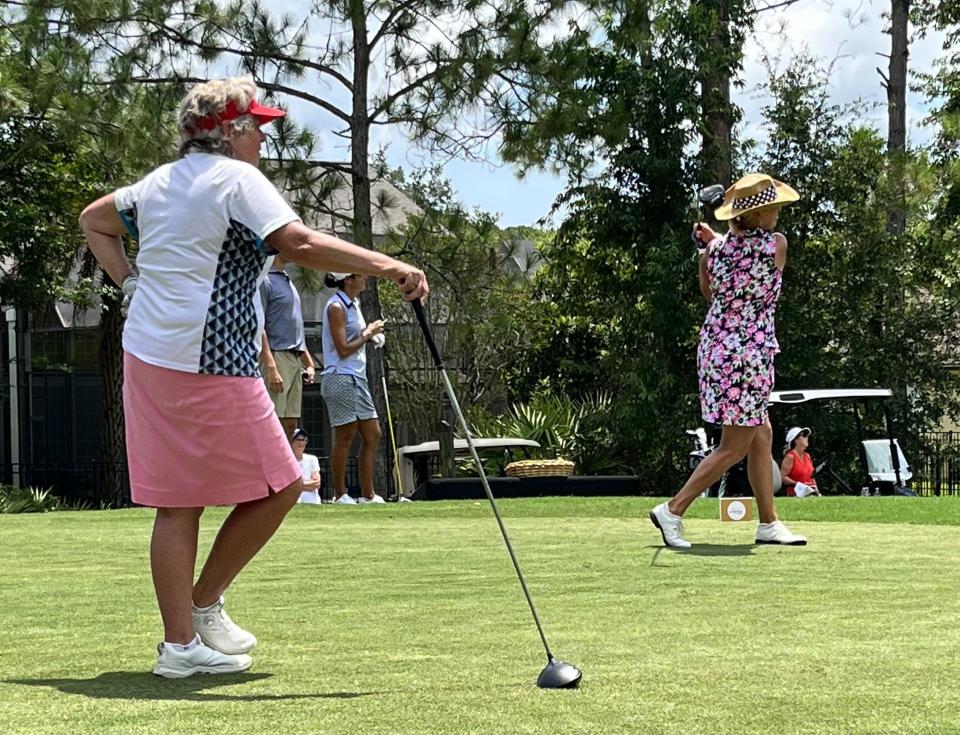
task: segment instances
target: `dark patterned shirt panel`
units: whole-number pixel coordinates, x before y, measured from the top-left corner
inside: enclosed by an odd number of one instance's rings
[[[129,234],[135,239],[139,240],[138,217],[138,213],[136,203],[132,207],[118,211],[121,220]]]
[[[258,298],[257,281],[267,257],[256,234],[252,230],[235,220],[231,220],[219,258],[204,329],[199,369],[199,373],[247,377],[258,377],[258,344],[259,330],[254,299]]]

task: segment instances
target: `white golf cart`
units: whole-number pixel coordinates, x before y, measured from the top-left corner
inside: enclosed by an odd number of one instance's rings
[[[816,401],[852,401],[859,442],[859,455],[867,480],[861,491],[861,495],[916,495],[906,484],[914,475],[897,441],[893,436],[892,421],[886,400],[893,396],[889,389],[818,389],[812,390],[778,391],[771,394],[769,403],[771,407],[779,405],[792,405]],[[753,494],[748,482],[745,459],[732,468],[716,483],[704,492],[704,496],[745,495]],[[887,433],[885,438],[866,438],[862,418],[863,403],[880,399],[883,410]],[[691,471],[717,447],[703,428],[686,431],[693,443],[693,449],[688,456],[688,467]],[[857,493],[833,471],[831,464],[835,454],[830,454],[816,465],[814,476],[829,475],[848,495]],[[779,462],[771,457],[774,489],[778,492],[781,486]]]
[[[725,472],[722,477],[702,493],[701,497],[740,497],[752,495],[753,492],[748,479],[747,458],[745,457]],[[700,462],[714,451],[717,447],[716,439],[719,435],[719,430],[714,427],[714,435],[709,437],[706,430],[701,426],[696,429],[687,429],[686,433],[692,442],[693,447],[688,456],[688,469],[692,472]],[[781,475],[779,463],[771,456],[771,475],[774,492],[778,492],[781,486]]]
[[[862,495],[895,495],[912,496],[916,494],[906,486],[913,473],[894,435],[888,401],[893,396],[889,389],[817,389],[812,390],[778,391],[771,394],[770,405],[793,405],[816,401],[849,401],[852,405],[858,434],[860,459],[867,480],[861,491]],[[883,438],[867,438],[863,426],[863,409],[868,401],[879,400],[883,411],[887,436]],[[833,472],[831,463],[835,455],[831,454],[819,462],[815,469],[815,475],[827,474],[848,493],[855,494],[848,484]]]

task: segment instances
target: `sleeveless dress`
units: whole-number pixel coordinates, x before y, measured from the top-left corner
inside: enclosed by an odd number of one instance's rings
[[[725,237],[714,240],[708,247],[708,270],[713,299],[701,330],[698,351],[699,392],[703,419],[710,423],[739,426],[759,426],[767,421],[767,402],[774,383],[774,356],[780,350],[775,335],[775,313],[782,286],[782,273],[775,263],[776,241],[772,232],[758,229],[739,233],[729,232]]]

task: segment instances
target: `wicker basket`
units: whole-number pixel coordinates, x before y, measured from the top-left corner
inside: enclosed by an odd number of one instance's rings
[[[507,476],[512,477],[567,477],[573,475],[575,467],[574,463],[563,459],[539,459],[535,460],[524,460],[512,462],[506,465],[505,470]]]

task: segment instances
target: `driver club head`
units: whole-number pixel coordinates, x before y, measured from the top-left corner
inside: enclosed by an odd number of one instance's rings
[[[724,200],[725,194],[725,190],[723,186],[719,184],[714,184],[702,188],[698,191],[697,198],[698,205],[697,216],[699,220],[702,215],[701,207],[716,208],[721,205]],[[698,249],[705,247],[705,243],[700,242],[698,235],[700,228],[698,224],[691,235],[691,239]]]
[[[582,677],[582,672],[574,666],[565,662],[550,658],[548,664],[541,672],[537,680],[538,688],[556,689],[565,688],[570,689],[578,687]]]
[[[725,190],[723,186],[719,184],[715,184],[702,188],[698,193],[698,201],[703,205],[710,207],[716,208],[723,202],[725,194]]]

